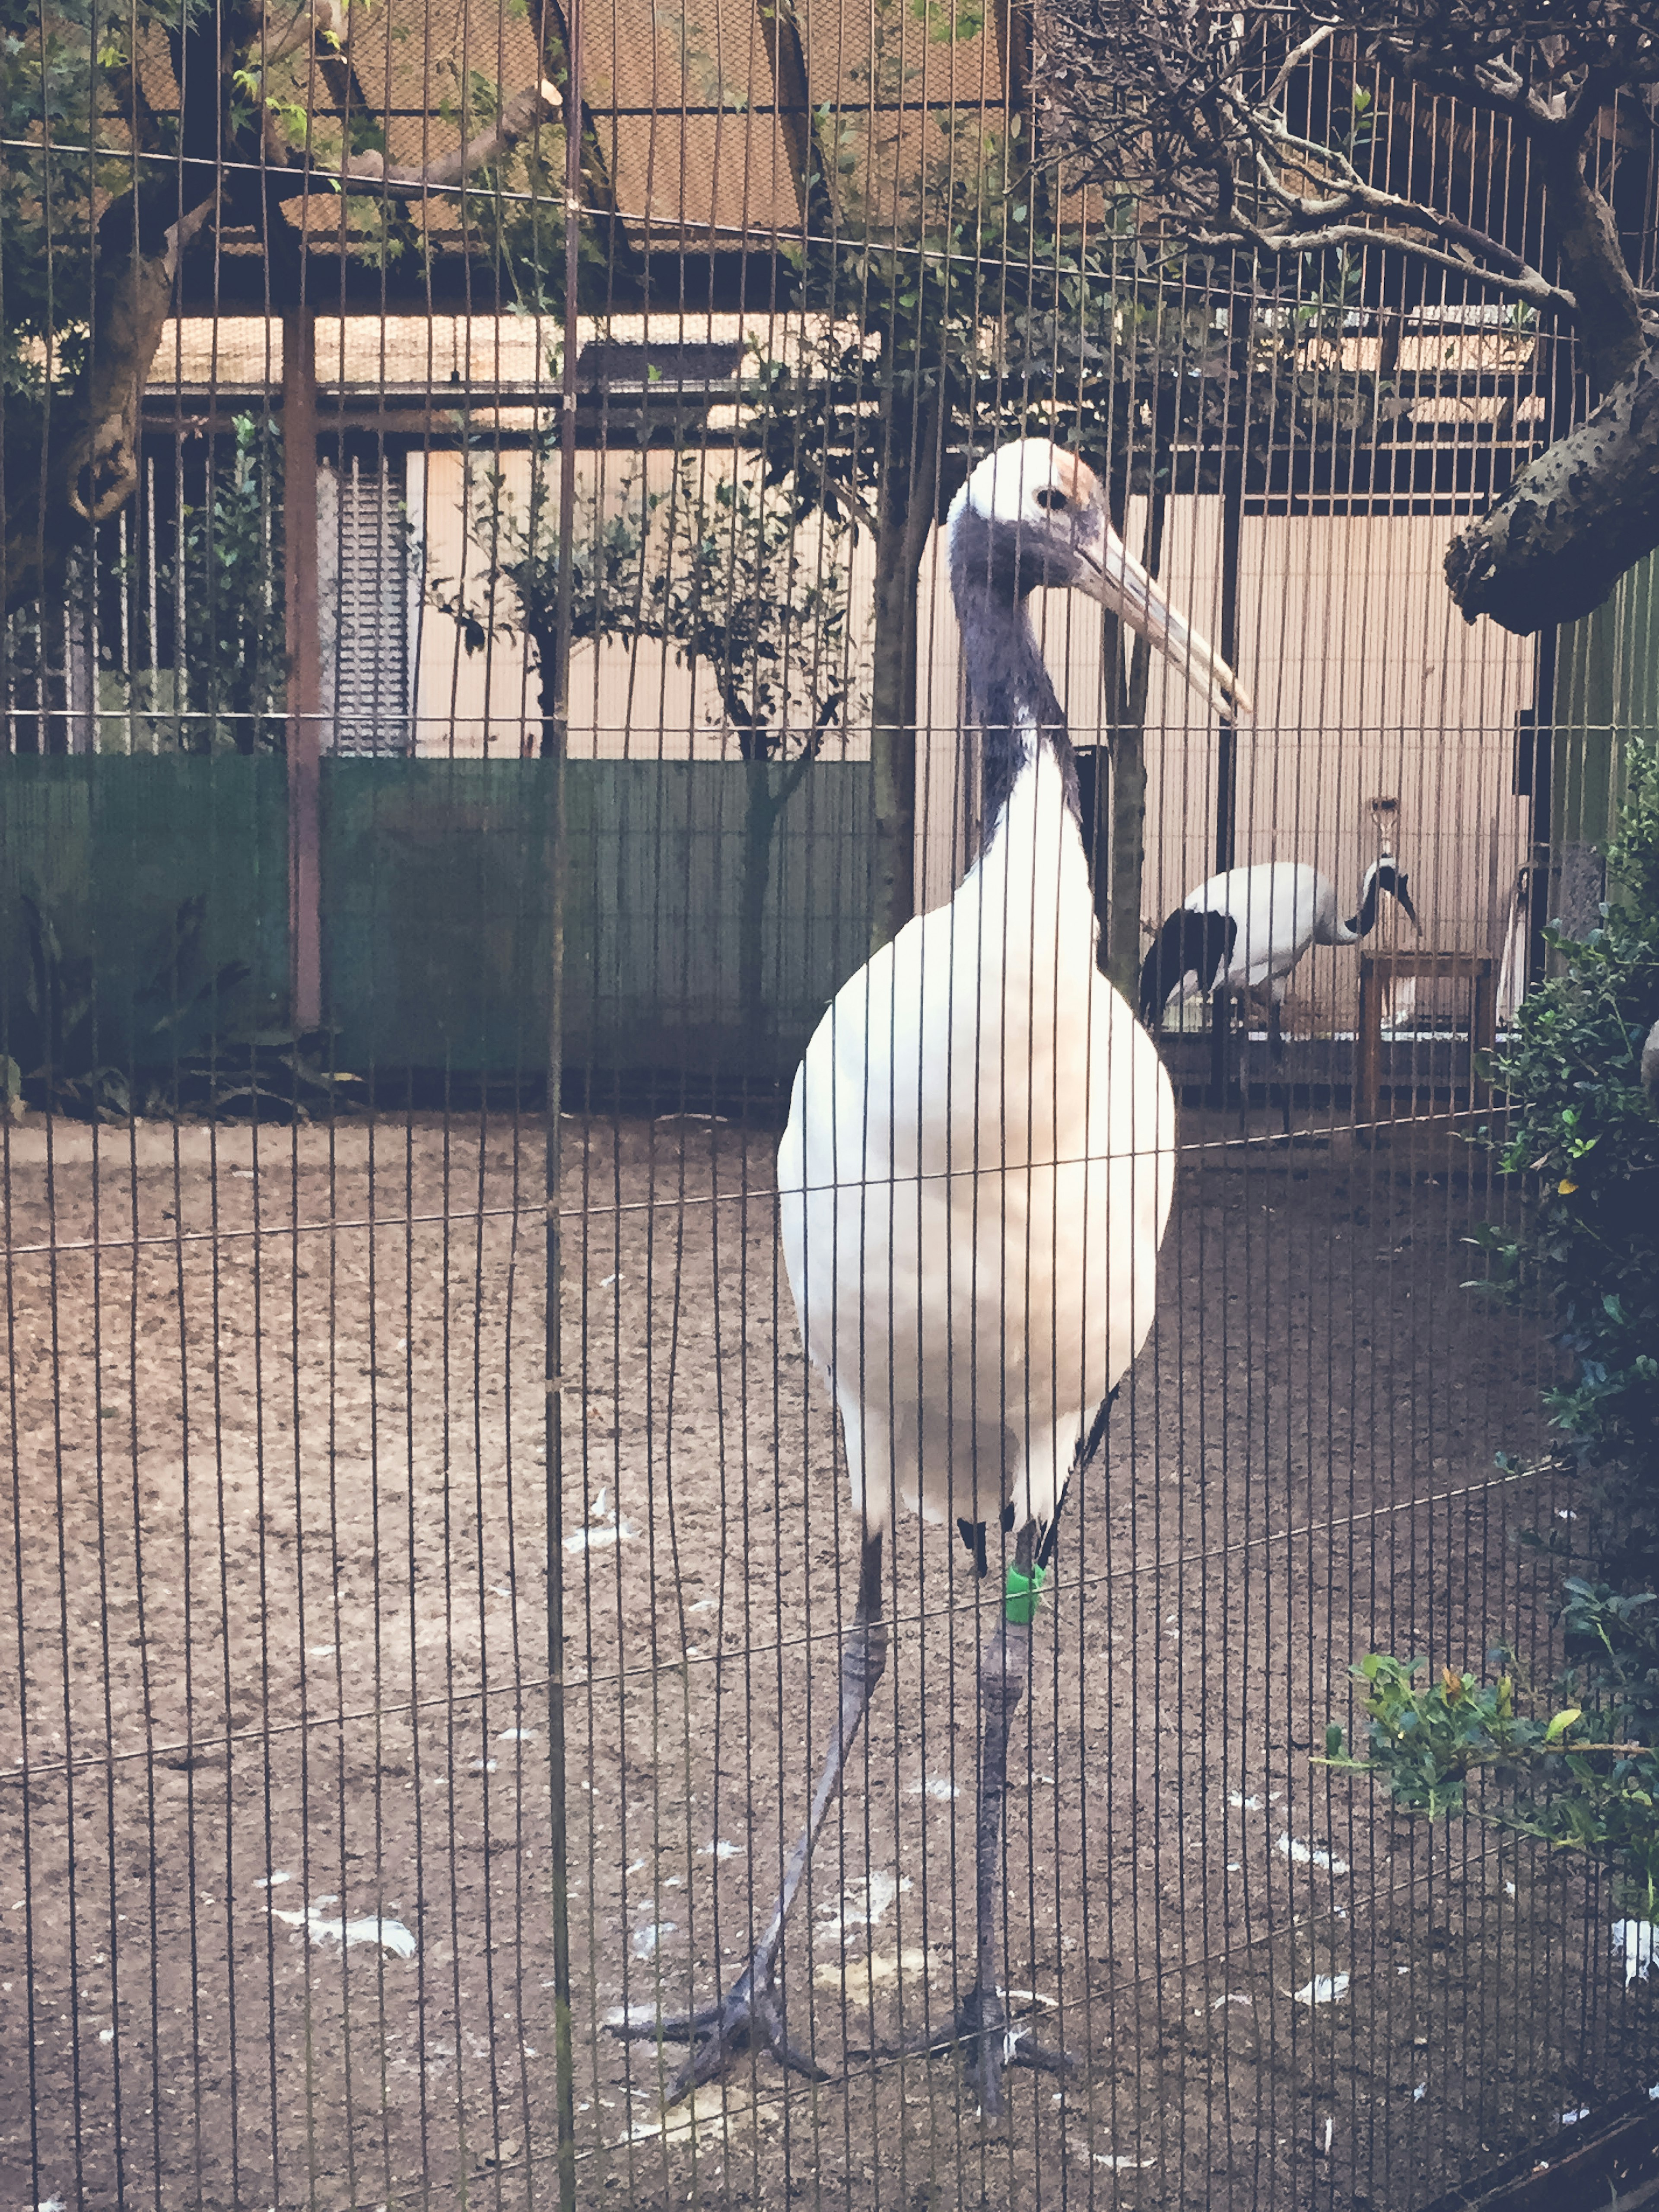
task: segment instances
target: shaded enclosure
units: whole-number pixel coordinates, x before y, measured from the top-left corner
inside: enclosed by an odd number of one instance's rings
[[[1440,578],[1446,540],[1586,408],[1577,343],[1560,323],[1354,249],[1275,264],[1186,251],[1136,204],[1048,161],[1033,22],[1020,8],[357,4],[167,15],[145,4],[104,38],[46,11],[9,125],[0,760],[0,1131],[7,1489],[0,1634],[0,2203],[43,2208],[1063,2204],[1413,2212],[1656,2081],[1651,1942],[1597,1871],[1486,1821],[1415,1822],[1322,1760],[1368,1650],[1476,1671],[1501,1644],[1538,1700],[1559,1665],[1559,1585],[1583,1490],[1544,1418],[1561,1349],[1477,1288],[1482,1231],[1522,1203],[1483,1140],[1504,1114],[1483,1054],[1548,969],[1547,923],[1594,921],[1629,736],[1655,725],[1651,564],[1588,619],[1528,641],[1462,622]],[[986,2122],[938,2033],[973,1966],[976,1674],[998,1606],[953,1531],[901,1517],[891,1540],[892,1656],[786,1938],[781,1982],[817,2083],[757,2057],[665,2110],[669,2052],[610,2029],[712,2001],[763,1923],[823,1752],[858,1571],[842,1439],[806,1359],[779,1251],[776,1152],[796,1065],[831,997],[908,919],[952,897],[985,827],[944,543],[950,502],[987,452],[1047,436],[1090,461],[1123,539],[1246,679],[1256,718],[1235,728],[1095,606],[1045,592],[1033,609],[1073,742],[1103,965],[1129,991],[1164,919],[1214,872],[1275,861],[1317,867],[1346,918],[1384,855],[1409,873],[1421,933],[1392,900],[1364,939],[1312,947],[1278,1006],[1176,993],[1156,1033],[1181,1114],[1155,1324],[1060,1524],[1008,1791],[1007,1998],[1078,2057],[1065,2081],[1018,2073],[1006,2121]],[[1437,162],[1533,252],[1538,207],[1503,161],[1471,178],[1464,121],[1430,97],[1390,112],[1384,158]],[[1650,252],[1651,118],[1617,110],[1619,221]]]

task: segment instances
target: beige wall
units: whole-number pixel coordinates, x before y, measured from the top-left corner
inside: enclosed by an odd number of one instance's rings
[[[1239,744],[1237,860],[1304,860],[1334,877],[1343,911],[1351,910],[1364,868],[1387,841],[1409,870],[1426,946],[1503,953],[1526,833],[1526,805],[1511,795],[1515,712],[1531,699],[1531,647],[1488,625],[1466,626],[1445,592],[1440,565],[1453,523],[1439,517],[1249,517],[1242,541],[1238,662],[1257,705],[1256,729]],[[734,757],[714,697],[661,649],[581,646],[573,667],[572,747],[577,757]],[[1176,673],[1155,664],[1149,698],[1148,855],[1143,922],[1147,931],[1212,871],[1218,737],[1207,711]],[[416,706],[419,749],[427,754],[514,755],[538,734],[539,679],[520,638],[467,656],[455,624],[428,605],[420,625]],[[941,535],[936,532],[925,560],[916,862],[924,904],[946,898],[967,855],[959,668]],[[1035,611],[1078,742],[1094,743],[1102,732],[1101,612],[1077,594],[1041,594]],[[1212,636],[1219,631],[1220,501],[1204,497],[1170,503],[1162,573],[1170,595]],[[431,573],[452,578],[478,569],[463,527],[463,455],[444,451],[410,459],[410,506],[422,524]],[[1287,1025],[1324,1030],[1352,1026],[1358,962],[1352,953],[1317,949],[1298,971]],[[866,653],[872,556],[866,538],[854,556],[854,602]],[[521,501],[530,482],[528,455],[501,457],[508,491]],[[868,757],[868,724],[860,721],[836,748],[842,758]],[[653,487],[665,487],[672,459],[655,453],[646,459]],[[599,457],[584,457],[583,495],[594,481]],[[1139,547],[1146,514],[1130,514],[1131,541]],[[710,471],[732,467],[731,456],[708,456]],[[1379,945],[1399,927],[1389,907]]]

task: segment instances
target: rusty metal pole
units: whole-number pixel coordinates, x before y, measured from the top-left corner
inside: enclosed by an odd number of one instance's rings
[[[314,311],[302,304],[284,314],[283,378],[284,599],[289,673],[287,726],[290,1023],[299,1031],[315,1030],[322,1020],[320,832],[321,670],[319,590],[319,520]]]
[[[549,977],[545,1146],[545,1448],[548,1598],[548,1692],[557,2185],[560,2212],[576,2212],[578,2195],[574,2121],[574,2024],[568,1863],[563,1559],[563,1486],[564,1478],[562,1207],[562,1079],[564,1050],[564,909],[567,849],[566,787],[572,638],[580,225],[583,200],[582,141],[583,0],[568,0],[565,92],[564,289],[560,402],[559,555],[552,758],[538,763],[550,785]]]

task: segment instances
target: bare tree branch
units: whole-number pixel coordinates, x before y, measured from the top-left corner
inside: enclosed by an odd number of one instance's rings
[[[1659,356],[1650,351],[1591,414],[1517,477],[1492,513],[1453,541],[1444,564],[1451,593],[1471,622],[1483,612],[1522,635],[1587,614],[1603,601],[1621,574],[1659,543]]]
[[[559,90],[544,79],[504,104],[492,128],[417,169],[386,165],[381,154],[371,150],[351,158],[347,164],[348,190],[383,189],[400,197],[417,197],[424,191],[456,186],[472,173],[501,158],[544,121],[556,121],[563,112]],[[308,167],[303,173],[307,184],[321,180],[323,173]]]
[[[1461,605],[1526,631],[1597,605],[1620,572],[1659,543],[1659,317],[1626,261],[1595,150],[1610,107],[1630,131],[1651,135],[1659,76],[1659,0],[1582,0],[1545,10],[1533,0],[1241,0],[1225,14],[1204,0],[1042,0],[1049,134],[1087,181],[1153,203],[1178,233],[1203,247],[1280,258],[1358,249],[1368,264],[1382,253],[1462,281],[1442,296],[1516,300],[1574,330],[1593,391],[1606,396],[1591,420],[1528,468],[1491,516],[1460,538],[1447,561],[1448,580]],[[1468,158],[1437,162],[1436,197],[1421,193],[1417,92],[1450,98],[1490,136]],[[1494,219],[1482,161],[1508,131],[1528,155],[1532,191]],[[1547,256],[1533,246],[1541,213]]]

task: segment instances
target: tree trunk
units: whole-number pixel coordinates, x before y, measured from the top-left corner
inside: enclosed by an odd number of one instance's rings
[[[1577,302],[1577,333],[1581,356],[1596,397],[1606,395],[1640,362],[1646,343],[1641,307],[1619,237],[1614,211],[1585,175],[1583,143],[1557,146],[1547,137],[1534,137],[1531,147],[1543,173],[1549,233],[1560,258],[1562,273]]]
[[[744,758],[745,801],[743,869],[739,907],[738,988],[740,1017],[745,1037],[759,1044],[770,1034],[772,1010],[767,1006],[764,985],[763,938],[765,907],[774,837],[782,804],[781,792],[773,790],[773,763],[766,758]]]
[[[1133,1004],[1140,957],[1140,921],[1144,869],[1146,777],[1144,727],[1127,720],[1111,735],[1110,767],[1112,782],[1110,892],[1107,930],[1107,974],[1119,990]]]
[[[1516,477],[1491,513],[1452,541],[1444,562],[1449,589],[1469,622],[1484,614],[1521,635],[1586,615],[1604,602],[1620,574],[1659,544],[1659,346],[1652,346],[1584,422],[1552,446]]]
[[[890,418],[890,439],[878,503],[872,704],[875,822],[871,948],[872,953],[893,938],[915,912],[915,791],[920,566],[936,509],[939,474],[939,402],[934,395],[918,410],[897,408]]]
[[[1134,635],[1126,685],[1123,679],[1121,624],[1112,624],[1120,633],[1115,645],[1111,640],[1113,720],[1109,739],[1112,799],[1109,893],[1105,920],[1107,974],[1133,1006],[1140,960],[1147,779],[1145,747],[1145,726],[1152,652],[1145,637]],[[1159,573],[1165,515],[1165,494],[1155,491],[1151,501],[1143,563],[1154,578]]]
[[[168,185],[120,198],[107,210],[99,227],[97,276],[88,364],[80,391],[27,411],[27,423],[9,423],[5,508],[5,611],[41,600],[61,598],[69,557],[90,525],[105,520],[125,503],[138,483],[138,419],[143,393],[172,303],[178,259],[212,210],[210,198],[164,228],[156,226],[177,204],[176,186]]]
[[[563,726],[557,687],[558,638],[551,620],[534,627],[526,624],[526,634],[536,648],[539,673],[539,700],[541,714],[540,758],[556,758],[563,750]]]

